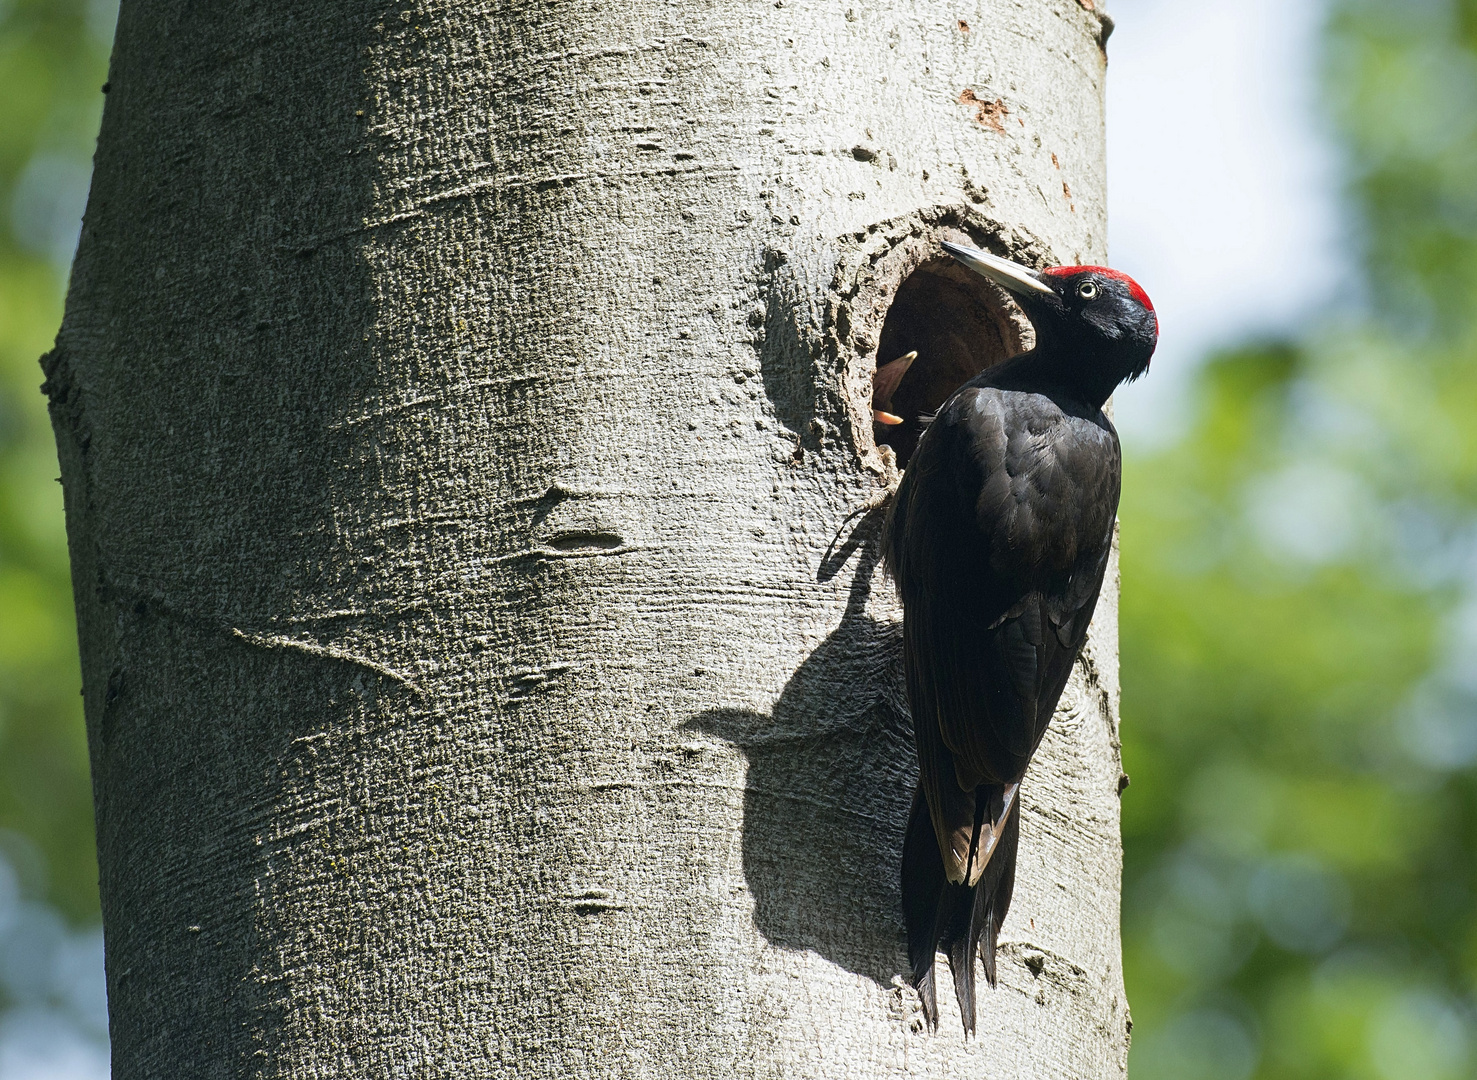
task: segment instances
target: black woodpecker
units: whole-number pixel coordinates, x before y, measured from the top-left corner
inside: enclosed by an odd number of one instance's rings
[[[1149,298],[1132,279],[1114,270],[1091,266],[1059,267],[1039,272],[976,249],[944,243],[955,260],[1014,293],[1036,331],[1036,347],[970,379],[942,404],[911,457],[889,515],[883,550],[903,602],[906,681],[915,734],[920,773],[903,851],[902,892],[912,976],[931,1028],[939,1024],[934,969],[937,950],[948,955],[966,1032],[975,1030],[974,955],[979,952],[989,984],[996,984],[995,943],[1010,903],[1016,865],[1021,780],[1054,711],[1086,636],[1109,556],[1120,490],[1120,441],[1102,408],[1115,387],[1146,372],[1157,341],[1158,321]]]

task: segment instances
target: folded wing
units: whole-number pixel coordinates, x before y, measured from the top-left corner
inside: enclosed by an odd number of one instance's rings
[[[943,407],[909,464],[888,525],[887,557],[906,607],[905,660],[920,766],[920,787],[926,799],[949,880],[969,884],[977,881],[1003,828],[1000,789],[1018,783],[1050,720],[1086,634],[1107,563],[1118,499],[1120,463],[1116,434],[1104,417],[1068,413],[1049,396],[986,387],[962,391]]]

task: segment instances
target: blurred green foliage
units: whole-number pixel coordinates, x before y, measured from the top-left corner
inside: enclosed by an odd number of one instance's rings
[[[0,223],[0,848],[30,888],[78,922],[96,920],[98,903],[88,763],[79,692],[80,678],[56,452],[40,384],[39,356],[49,348],[60,321],[65,278],[87,188],[116,4],[55,0],[0,0],[0,210],[6,215]]]
[[[1196,382],[1192,435],[1166,451],[1129,460],[1122,513],[1124,756],[1133,784],[1125,794],[1125,964],[1136,1029],[1130,1067],[1135,1080],[1333,1079],[1438,1080],[1477,1073],[1477,782],[1477,160],[1477,0],[1331,0],[1326,35],[1325,100],[1344,158],[1348,210],[1362,258],[1350,308],[1289,341],[1254,343],[1212,359]]]

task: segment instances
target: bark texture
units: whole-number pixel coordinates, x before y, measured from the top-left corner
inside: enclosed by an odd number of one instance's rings
[[[915,771],[898,667],[898,606],[877,565],[875,507],[897,474],[891,450],[873,446],[867,392],[879,344],[987,361],[1020,340],[1020,321],[979,282],[923,290],[943,235],[1044,264],[1105,260],[1101,21],[1090,0],[743,0],[508,3],[485,0],[204,5],[184,0],[123,0],[93,189],[61,334],[45,365],[63,463],[94,773],[116,1077],[1120,1077],[1128,1020],[1119,962],[1115,595],[1111,576],[1087,652],[1026,784],[1018,893],[1003,935],[1001,986],[980,1001],[981,1037],[965,1042],[949,1000],[939,1034],[928,1034],[905,982],[897,864]],[[890,301],[913,273],[919,276],[889,324]],[[968,292],[974,315],[933,299]]]

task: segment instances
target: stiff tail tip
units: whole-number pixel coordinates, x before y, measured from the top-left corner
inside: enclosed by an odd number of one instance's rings
[[[981,960],[990,987],[997,985],[996,951],[999,932],[1012,898],[1018,839],[1018,814],[1015,810],[1015,785],[1010,786],[1008,799],[1005,791],[979,792],[1003,812],[993,823],[986,822],[976,842],[984,841],[989,847],[988,859],[973,885],[949,883],[927,808],[921,793],[916,796],[904,847],[902,874],[903,903],[913,984],[918,991],[923,1012],[930,1029],[937,1030],[939,1019],[935,970],[937,952],[943,951],[948,958],[966,1036],[976,1031],[975,955]]]

